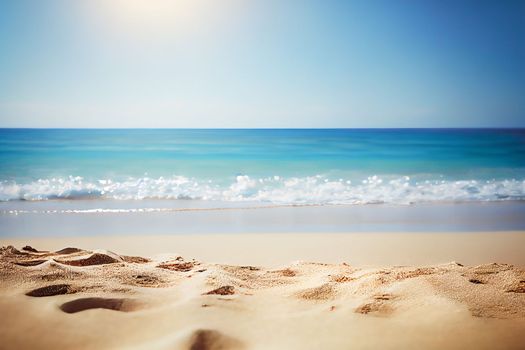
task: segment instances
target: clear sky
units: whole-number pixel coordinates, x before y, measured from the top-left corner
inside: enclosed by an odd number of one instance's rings
[[[525,1],[497,0],[398,0],[317,0],[23,0],[0,0],[0,127],[506,127],[525,126]]]

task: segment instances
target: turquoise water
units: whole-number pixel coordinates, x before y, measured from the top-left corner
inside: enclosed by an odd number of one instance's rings
[[[144,200],[148,199],[179,200],[199,199],[205,201],[274,203],[279,204],[341,204],[450,202],[479,201],[525,200],[525,129],[492,130],[488,129],[305,129],[209,130],[187,129],[0,129],[0,201],[38,201],[56,199]]]

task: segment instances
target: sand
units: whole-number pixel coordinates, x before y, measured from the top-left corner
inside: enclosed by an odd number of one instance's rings
[[[0,255],[0,348],[79,349],[453,349],[525,349],[525,232],[442,234],[355,234],[221,235],[138,237],[107,237],[3,240]]]

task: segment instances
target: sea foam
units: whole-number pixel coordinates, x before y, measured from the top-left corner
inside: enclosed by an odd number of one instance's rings
[[[43,179],[26,183],[7,181],[0,182],[0,201],[39,201],[57,199],[108,199],[123,200],[168,199],[174,200],[193,199],[209,201],[240,202],[244,201],[290,205],[359,204],[381,203],[404,204],[435,202],[447,202],[525,200],[525,180],[512,179],[483,181],[479,180],[414,180],[407,176],[372,176],[355,181],[340,178],[333,179],[320,175],[301,177],[288,177],[274,176],[263,178],[257,178],[246,175],[239,175],[226,184],[180,176],[152,178],[146,177],[116,181],[111,179],[87,180],[81,177],[75,177]]]

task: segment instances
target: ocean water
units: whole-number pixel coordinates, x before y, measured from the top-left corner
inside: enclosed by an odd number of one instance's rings
[[[0,129],[0,201],[3,212],[23,212],[27,203],[58,201],[68,203],[57,210],[128,210],[161,210],[165,207],[184,207],[188,200],[198,200],[205,207],[215,207],[217,202],[235,205],[359,205],[380,203],[398,205],[417,205],[421,203],[525,201],[525,129],[256,129],[252,130],[160,129]],[[74,206],[77,200],[95,200],[99,203],[112,203],[101,207]]]

